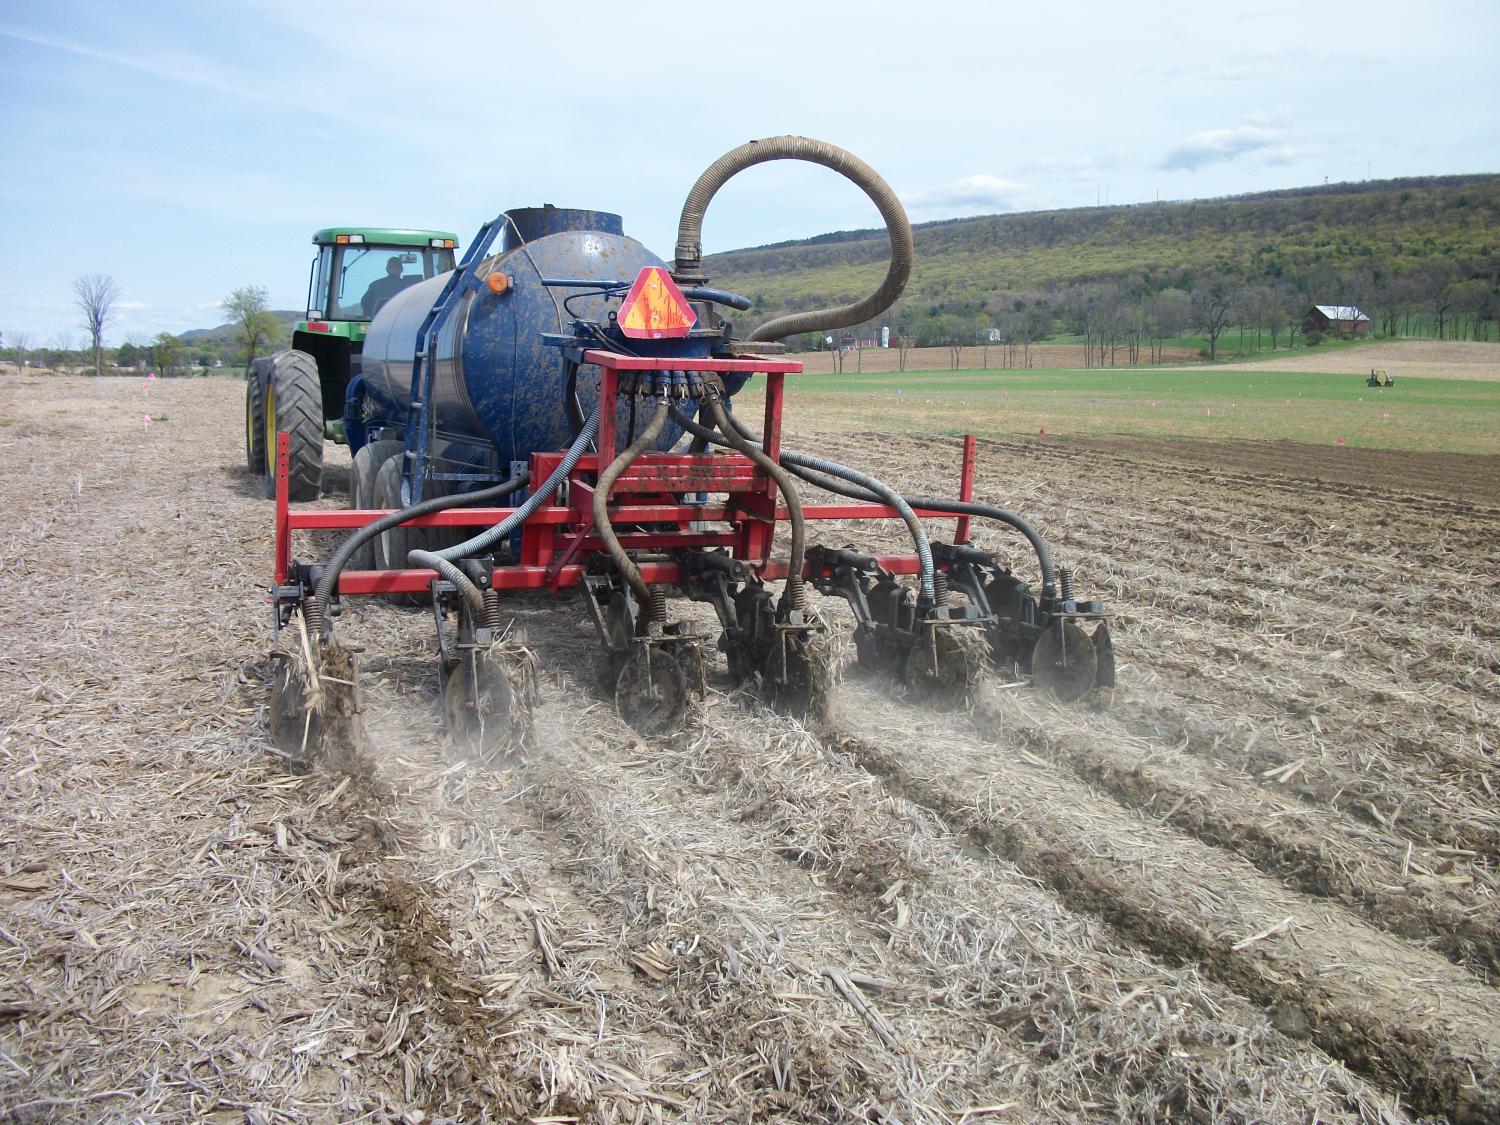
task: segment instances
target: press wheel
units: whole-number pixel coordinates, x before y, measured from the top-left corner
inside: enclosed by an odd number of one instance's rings
[[[503,654],[469,649],[460,657],[458,666],[448,676],[443,695],[444,716],[450,737],[456,750],[465,756],[485,762],[494,762],[522,748],[530,716],[519,714],[517,693],[502,664]]]
[[[1096,650],[1093,641],[1082,628],[1070,621],[1050,625],[1038,640],[1032,654],[1032,672],[1035,684],[1061,702],[1072,702],[1082,698],[1095,686],[1098,669]]]
[[[922,637],[908,652],[904,670],[905,683],[931,701],[949,705],[960,705],[968,699],[985,668],[987,642],[978,628],[960,627],[932,628],[930,636]]]
[[[644,737],[657,737],[671,733],[680,727],[685,717],[688,697],[686,678],[679,662],[665,652],[650,646],[643,646],[636,649],[626,661],[616,680],[614,695],[617,711],[628,724]]]
[[[773,697],[780,709],[796,717],[820,722],[828,717],[834,680],[832,652],[826,636],[815,633],[807,636],[789,634],[783,642],[786,647],[783,678],[770,680]]]

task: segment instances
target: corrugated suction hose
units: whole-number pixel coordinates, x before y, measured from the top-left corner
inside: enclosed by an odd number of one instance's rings
[[[750,333],[749,341],[774,341],[799,333],[847,327],[872,319],[893,304],[904,288],[911,270],[914,251],[912,230],[904,208],[893,190],[875,170],[848,151],[823,141],[797,136],[782,136],[748,142],[718,158],[699,178],[688,194],[680,217],[673,274],[678,284],[703,284],[701,232],[705,212],[714,195],[732,177],[750,166],[775,160],[800,160],[828,167],[855,183],[874,202],[884,221],[891,243],[891,260],[886,277],[876,292],[859,302],[828,309],[791,314],[773,319]]]

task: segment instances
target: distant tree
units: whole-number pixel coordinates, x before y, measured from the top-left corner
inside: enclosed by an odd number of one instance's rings
[[[119,286],[111,276],[100,274],[89,274],[77,278],[73,283],[76,304],[83,316],[83,325],[89,336],[95,376],[102,375],[102,336],[104,327],[120,294]]]
[[[55,335],[49,347],[43,352],[44,366],[65,375],[72,374],[76,366],[76,355],[71,334],[64,331]]]
[[[1455,298],[1454,283],[1459,280],[1457,270],[1453,263],[1445,261],[1431,261],[1423,272],[1420,286],[1424,303],[1428,306],[1433,317],[1436,337],[1440,339],[1444,338]]]
[[[1220,279],[1209,283],[1193,291],[1190,300],[1195,326],[1207,337],[1209,344],[1209,358],[1211,362],[1216,359],[1218,339],[1229,323],[1234,303],[1232,289],[1227,281]]]
[[[122,368],[135,368],[142,362],[148,353],[147,349],[135,341],[128,340],[116,350],[116,362]]]
[[[170,377],[175,374],[180,364],[183,346],[181,341],[175,336],[163,330],[153,339],[150,347],[152,362],[162,378]]]
[[[1160,362],[1164,355],[1164,340],[1179,336],[1191,319],[1192,312],[1187,294],[1180,289],[1168,287],[1151,296],[1147,301],[1146,314],[1147,328],[1153,339],[1152,362]]]
[[[13,352],[18,373],[25,368],[29,346],[29,337],[27,333],[18,331],[10,333],[10,345]]]
[[[1500,312],[1500,291],[1489,279],[1476,278],[1452,285],[1455,313],[1455,339],[1467,335],[1475,341],[1487,340],[1489,335],[1489,325]],[[1467,334],[1457,326],[1458,317],[1467,317],[1469,322]]]
[[[244,348],[246,371],[262,345],[274,339],[280,331],[280,324],[267,308],[267,291],[264,287],[246,286],[235,289],[220,305],[229,316],[236,329],[235,342]]]

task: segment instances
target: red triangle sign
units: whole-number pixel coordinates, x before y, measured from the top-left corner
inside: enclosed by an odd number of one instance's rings
[[[638,339],[680,338],[688,335],[696,322],[696,313],[676,285],[667,270],[661,267],[645,267],[637,277],[617,314],[617,324],[626,337]]]

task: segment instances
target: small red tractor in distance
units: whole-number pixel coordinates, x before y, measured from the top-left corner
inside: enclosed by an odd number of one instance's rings
[[[317,231],[311,241],[319,249],[311,267],[305,319],[296,324],[290,348],[251,361],[245,395],[245,448],[248,471],[263,478],[267,496],[274,494],[275,450],[267,436],[285,432],[289,438],[289,496],[294,502],[316,499],[321,488],[323,440],[348,443],[349,389],[357,377],[362,349],[371,320],[392,297],[413,285],[454,270],[457,239],[453,233],[434,230],[351,227],[335,227]]]

